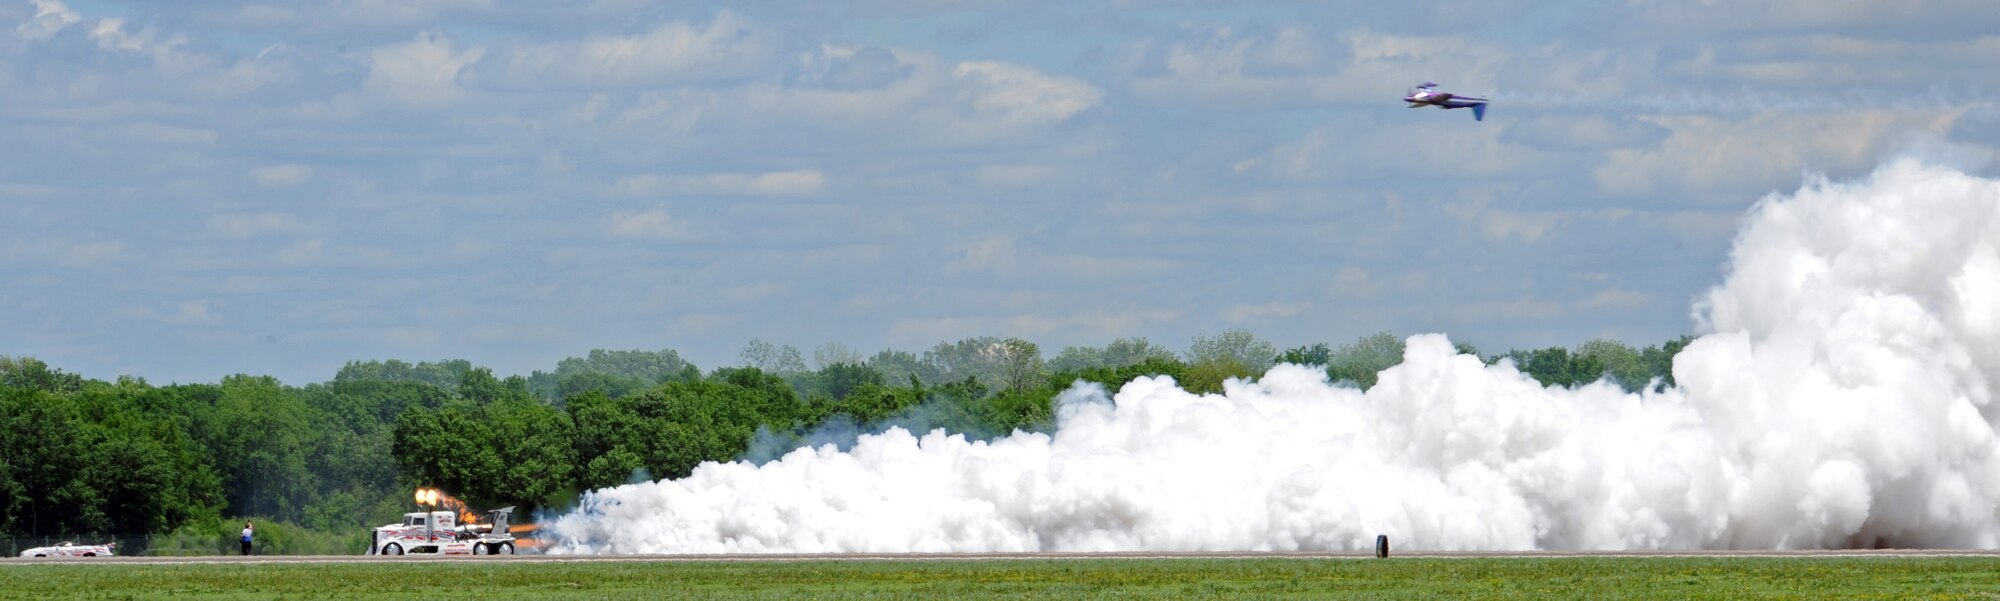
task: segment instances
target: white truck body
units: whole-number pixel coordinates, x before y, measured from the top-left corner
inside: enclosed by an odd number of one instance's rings
[[[515,537],[508,533],[508,517],[513,507],[489,511],[487,523],[458,524],[456,512],[440,511],[406,513],[403,522],[376,528],[369,554],[394,556],[408,554],[475,555],[512,555],[515,551]]]
[[[108,557],[114,555],[113,549],[116,543],[111,543],[103,545],[78,545],[72,542],[66,541],[54,546],[30,548],[21,552],[20,557]]]

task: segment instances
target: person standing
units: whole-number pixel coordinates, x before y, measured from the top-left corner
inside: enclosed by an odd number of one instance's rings
[[[251,554],[253,537],[253,526],[251,522],[246,520],[245,526],[241,533],[241,555],[247,556]]]

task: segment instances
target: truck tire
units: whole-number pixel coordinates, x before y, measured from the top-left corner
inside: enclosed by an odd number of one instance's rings
[[[509,542],[498,543],[496,547],[496,554],[505,555],[512,555],[516,552],[513,543]]]
[[[84,554],[83,553],[83,557],[94,557],[97,555],[93,552],[88,552]]]
[[[471,553],[474,555],[489,555],[494,553],[492,545],[485,543],[477,543],[472,546]]]
[[[382,548],[382,554],[385,555],[398,556],[403,555],[403,549],[398,543],[391,543]]]

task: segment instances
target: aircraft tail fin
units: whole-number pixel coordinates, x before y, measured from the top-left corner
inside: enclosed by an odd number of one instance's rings
[[[1469,107],[1471,108],[1476,121],[1483,121],[1484,113],[1487,105],[1484,103],[1479,103]]]

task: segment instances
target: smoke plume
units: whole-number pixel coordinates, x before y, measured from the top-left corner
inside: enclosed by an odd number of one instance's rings
[[[1404,358],[1366,392],[1329,383],[1317,369],[1280,364],[1255,383],[1231,382],[1223,395],[1192,395],[1165,378],[1138,379],[1114,393],[1081,384],[1059,398],[1059,428],[1054,435],[1020,434],[987,442],[894,429],[863,437],[849,450],[807,447],[767,463],[705,464],[684,479],[633,484],[589,493],[578,509],[550,523],[556,553],[677,553],[1202,550],[1366,550],[1380,533],[1411,549],[1769,549],[1899,547],[1996,547],[2000,539],[2000,460],[1992,386],[2000,360],[2000,183],[1905,159],[1856,182],[1813,181],[1793,195],[1765,198],[1746,216],[1725,278],[1694,309],[1704,332],[1675,361],[1676,388],[1633,394],[1603,383],[1572,389],[1544,388],[1506,362],[1490,366],[1455,350],[1441,334],[1411,337]]]

